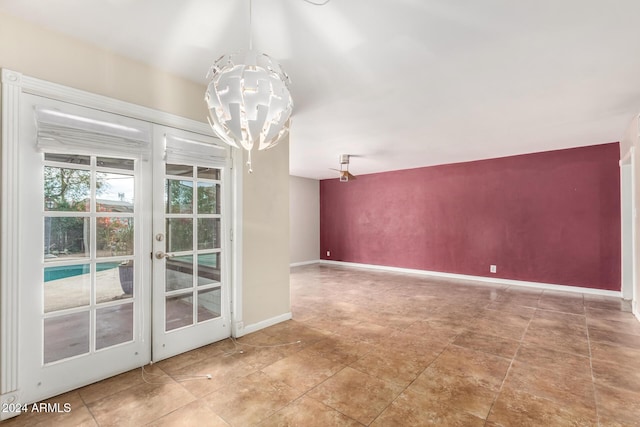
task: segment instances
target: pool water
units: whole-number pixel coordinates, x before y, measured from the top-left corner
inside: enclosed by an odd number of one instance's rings
[[[44,281],[46,282],[90,273],[90,264],[81,264],[79,265],[48,267],[44,268]],[[121,263],[119,262],[114,262],[110,263],[97,263],[96,268],[97,272],[103,271],[115,268]]]

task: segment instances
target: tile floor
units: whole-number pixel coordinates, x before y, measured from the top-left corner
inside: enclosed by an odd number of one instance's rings
[[[229,339],[165,360],[143,370],[134,370],[55,398],[49,402],[71,403],[72,411],[66,414],[27,413],[3,425],[36,425],[269,426],[422,426],[426,425],[497,426],[640,426],[640,323],[629,312],[629,305],[614,298],[493,285],[470,285],[463,282],[321,265],[292,268],[291,278],[293,319],[241,338],[237,346]],[[212,380],[188,377],[209,374]]]

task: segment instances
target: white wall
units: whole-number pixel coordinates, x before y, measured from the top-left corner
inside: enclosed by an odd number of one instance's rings
[[[316,261],[320,260],[320,212],[319,189],[319,180],[290,176],[289,182],[290,198],[290,264],[296,264]]]
[[[266,325],[273,323],[272,319],[282,319],[290,316],[289,255],[289,145],[288,140],[280,143],[272,149],[252,153],[253,173],[249,174],[244,166],[243,186],[244,190],[243,205],[243,299],[244,326],[256,330],[256,323]]]

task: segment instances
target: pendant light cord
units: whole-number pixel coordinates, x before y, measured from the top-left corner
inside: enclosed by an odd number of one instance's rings
[[[249,0],[249,51],[253,50],[252,49],[252,0]]]

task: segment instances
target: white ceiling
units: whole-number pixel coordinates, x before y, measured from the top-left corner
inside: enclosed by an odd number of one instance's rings
[[[433,165],[618,141],[634,114],[640,113],[640,0],[330,0],[326,6],[314,6],[303,0],[253,0],[253,47],[277,59],[292,78],[291,90],[295,105],[290,143],[290,171],[293,175],[315,178],[336,177],[328,168],[338,166],[338,154],[347,153],[363,156],[351,160],[351,172],[358,174]],[[247,49],[249,41],[249,0],[0,0],[0,10],[168,70],[204,85],[211,62],[223,53]]]

